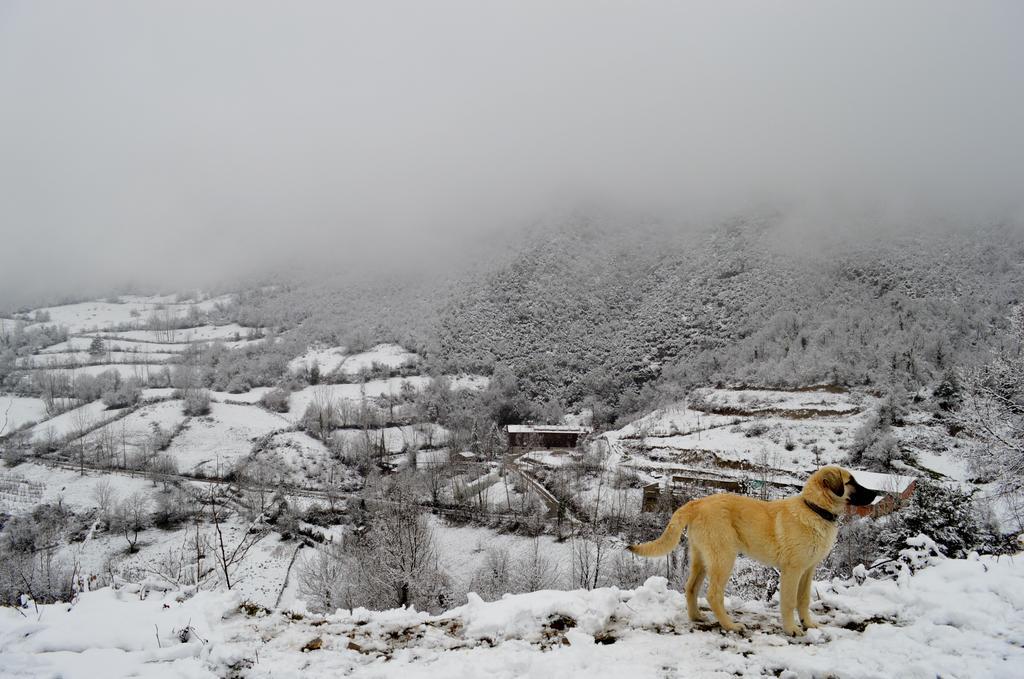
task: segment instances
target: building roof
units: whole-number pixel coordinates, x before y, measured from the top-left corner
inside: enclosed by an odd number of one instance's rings
[[[916,481],[915,477],[856,470],[850,470],[853,477],[863,487],[882,493],[901,495]],[[875,499],[876,504],[881,498],[880,496]]]
[[[553,433],[576,434],[584,434],[593,432],[592,427],[569,425],[507,425],[506,429],[508,433],[533,433],[542,434]]]

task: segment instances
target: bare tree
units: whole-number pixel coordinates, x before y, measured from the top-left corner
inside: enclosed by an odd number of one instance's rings
[[[337,405],[329,386],[320,386],[313,389],[313,399],[307,407],[303,417],[303,426],[310,435],[326,443],[338,420],[338,414]]]
[[[138,536],[140,531],[147,527],[150,517],[150,500],[146,495],[140,492],[135,492],[118,505],[115,519],[129,546],[129,553],[134,553],[137,549]]]
[[[513,581],[516,592],[530,592],[554,588],[558,582],[559,571],[556,561],[548,557],[544,552],[542,544],[539,538],[534,538],[530,547],[524,558],[518,561],[513,573]]]
[[[970,449],[971,461],[976,473],[981,477],[996,482],[1003,496],[1019,497],[1024,494],[1024,356],[998,358],[984,367],[963,371],[961,379],[964,392],[963,404],[956,414],[956,422],[967,432],[984,444]]]
[[[355,575],[368,600],[365,605],[384,608],[412,605],[424,610],[436,610],[448,603],[450,585],[447,577],[440,569],[434,535],[425,516],[415,501],[414,484],[406,475],[401,475],[385,485],[384,494],[378,501],[365,534],[351,541],[351,550],[356,560],[356,571]]]
[[[79,461],[80,471],[81,475],[84,475],[85,467],[85,458],[88,445],[88,433],[93,424],[92,420],[88,412],[85,408],[80,408],[74,412],[73,416],[75,444]]]
[[[351,570],[351,565],[347,563],[348,557],[341,548],[333,543],[328,543],[312,551],[312,555],[308,556],[303,560],[298,569],[299,587],[301,593],[315,611],[332,611],[350,602],[345,597],[347,577]]]
[[[223,503],[219,501],[215,487],[211,487],[208,497],[210,519],[214,527],[213,554],[219,572],[226,587],[230,590],[237,582],[233,579],[238,568],[244,561],[251,549],[267,535],[268,531],[262,526],[263,520],[262,514],[255,517],[243,530],[242,534],[234,543],[225,536],[225,522],[227,511]]]
[[[102,519],[109,525],[112,520],[112,514],[117,502],[116,497],[116,491],[109,477],[104,476],[93,487],[92,497],[96,502]]]
[[[598,587],[601,581],[603,568],[608,557],[609,545],[608,538],[604,535],[593,525],[588,525],[571,538],[572,556],[571,560],[573,585],[586,589],[593,589]]]

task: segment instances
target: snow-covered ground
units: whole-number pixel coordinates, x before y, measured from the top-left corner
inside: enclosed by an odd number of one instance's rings
[[[184,304],[169,304],[158,310],[161,305],[143,302],[114,303],[99,301],[92,301],[45,308],[37,311],[49,314],[50,320],[26,326],[30,328],[43,325],[57,325],[64,326],[72,333],[78,333],[89,330],[107,328],[119,325],[137,324],[144,322],[155,313],[174,319],[185,316],[192,305]]]
[[[879,402],[874,396],[853,392],[834,393],[825,389],[797,391],[707,389],[696,389],[690,399],[652,412],[615,431],[605,433],[600,437],[611,442],[610,469],[620,464],[638,471],[643,480],[657,480],[668,474],[693,475],[709,474],[738,478],[759,476],[761,467],[770,467],[773,482],[798,485],[808,471],[826,464],[843,464],[859,430],[871,419]],[[901,448],[913,453],[919,469],[902,472],[917,477],[934,471],[952,480],[964,481],[971,477],[962,447],[970,444],[949,436],[942,422],[935,422],[929,412],[910,412],[906,426],[890,428]],[[559,460],[533,453],[535,460],[553,468]]]
[[[27,489],[30,485],[40,492],[31,492],[31,501],[13,502],[2,510],[17,514],[31,511],[38,504],[59,504],[75,511],[84,511],[96,506],[94,495],[97,484],[108,479],[124,496],[136,491],[151,492],[152,482],[148,479],[123,473],[109,474],[87,470],[85,475],[71,469],[57,468],[29,462],[23,462],[13,469],[3,471],[4,478],[11,482],[20,481]]]
[[[368,436],[370,441],[377,445],[383,440],[385,450],[389,453],[397,453],[412,449],[418,449],[424,447],[434,447],[444,444],[448,438],[448,432],[440,425],[429,423],[379,429],[371,429],[367,431],[352,429],[337,430],[334,435],[346,441],[354,443]]]
[[[149,351],[145,349],[146,344],[140,344],[141,349],[137,351],[110,351],[95,356],[86,351],[50,352],[28,356],[18,360],[17,366],[21,368],[44,369],[65,367],[71,365],[84,365],[100,363],[113,364],[142,363],[162,364],[179,357],[178,353],[155,351]]]
[[[144,342],[115,339],[103,339],[104,356],[108,353],[115,354],[121,352],[128,354],[135,352],[150,352],[181,353],[188,348],[187,343],[174,343]],[[70,338],[64,342],[52,345],[41,350],[41,354],[73,352],[88,352],[93,343],[93,337],[87,336],[78,336]]]
[[[379,344],[366,351],[349,354],[345,347],[328,347],[312,346],[302,355],[291,360],[287,368],[292,372],[308,371],[316,367],[321,375],[337,372],[347,375],[354,375],[364,370],[369,370],[375,365],[396,368],[416,361],[419,357],[415,353],[407,351],[401,346],[394,344]]]
[[[169,433],[187,419],[183,412],[183,403],[179,400],[169,400],[142,406],[129,414],[99,428],[89,434],[88,439],[95,442],[105,440],[114,442],[116,450],[124,453],[123,448],[127,450],[129,454],[146,446],[157,427],[164,433]]]
[[[258,403],[263,396],[273,388],[270,387],[258,387],[245,392],[239,393],[235,393],[219,391],[210,391],[211,399],[222,402],[228,401],[233,402],[254,404]]]
[[[0,395],[0,435],[8,433],[30,422],[37,422],[47,418],[45,403],[40,399],[31,397],[19,397],[7,395]]]
[[[780,677],[1020,677],[1024,671],[1024,569],[1020,558],[981,557],[938,562],[911,575],[909,571],[892,580],[815,582],[812,609],[822,627],[797,640],[781,635],[776,602],[729,601],[736,618],[747,624],[746,632],[724,634],[713,624],[693,624],[686,619],[684,597],[656,576],[635,590],[539,591],[487,603],[470,594],[467,604],[435,616],[410,610],[372,612],[361,609],[324,616],[301,613],[247,611],[239,606],[245,593],[158,591],[133,586],[82,593],[75,603],[0,610],[0,654],[8,676],[76,678],[102,676],[176,677],[340,677],[538,677],[549,678]]]
[[[30,436],[33,441],[46,440],[60,440],[90,428],[106,420],[114,419],[121,414],[116,411],[109,411],[102,401],[98,400],[68,411],[33,426],[30,430]]]
[[[364,383],[354,384],[324,384],[306,387],[290,395],[288,416],[295,421],[301,419],[310,403],[317,399],[325,401],[359,401],[387,396],[399,396],[405,384],[415,391],[421,390],[430,383],[430,378],[423,376],[412,376],[370,380]]]
[[[289,423],[279,416],[256,407],[214,402],[211,406],[211,413],[207,416],[190,418],[185,427],[168,448],[168,452],[181,472],[193,472],[200,469],[208,475],[222,475],[231,469],[235,463],[249,454],[255,440],[275,430],[287,427]]]
[[[250,333],[260,333],[259,329],[250,328],[236,324],[226,324],[224,325],[207,325],[190,328],[166,330],[136,330],[98,333],[100,337],[118,340],[132,340],[138,342],[173,343],[182,343],[203,342],[219,340],[244,340],[249,337]]]
[[[776,411],[797,416],[820,412],[827,413],[844,413],[849,414],[861,410],[868,398],[862,394],[810,388],[798,391],[788,391],[757,389],[736,389],[703,388],[694,390],[691,399],[696,402],[701,403],[703,408],[712,412],[718,409],[737,410],[749,414],[761,411]]]
[[[288,370],[294,373],[305,371],[312,371],[315,366],[321,375],[325,375],[334,371],[345,361],[347,355],[345,347],[328,347],[312,346],[304,354],[293,359],[287,365]]]
[[[419,358],[415,353],[409,352],[399,345],[393,344],[379,344],[366,351],[347,356],[340,365],[341,372],[348,374],[356,374],[361,371],[371,369],[376,363],[390,368],[395,368],[415,361]]]

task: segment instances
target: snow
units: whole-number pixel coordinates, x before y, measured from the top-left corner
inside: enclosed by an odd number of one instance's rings
[[[850,469],[851,472],[858,483],[866,488],[877,491],[881,491],[899,494],[906,490],[915,480],[915,477],[891,474],[886,474],[861,470]]]
[[[251,332],[260,333],[259,329],[246,327],[236,324],[226,324],[217,326],[207,325],[184,329],[166,330],[137,330],[99,333],[101,337],[122,340],[132,340],[140,342],[178,343],[205,342],[219,340],[232,340],[236,339],[245,340]]]
[[[100,428],[89,434],[89,440],[95,441],[107,437],[117,443],[118,450],[123,446],[130,450],[143,448],[151,436],[156,425],[164,432],[171,432],[185,420],[182,401],[178,400],[170,400],[143,406],[123,417]]]
[[[258,403],[263,396],[268,392],[272,390],[272,387],[258,387],[242,393],[234,393],[222,391],[210,391],[211,399],[222,402],[236,402],[252,404]]]
[[[1024,566],[1019,558],[974,557],[962,560],[944,560],[898,579],[815,582],[812,607],[822,627],[797,640],[781,635],[776,603],[729,601],[737,617],[748,624],[747,632],[723,634],[715,625],[689,623],[682,594],[669,588],[664,577],[651,577],[638,589],[552,590],[513,595],[488,603],[471,594],[465,604],[434,617],[408,608],[377,612],[359,609],[322,616],[256,612],[253,616],[238,609],[244,594],[202,591],[196,594],[131,587],[83,592],[74,603],[0,610],[0,651],[6,672],[22,677],[167,676],[191,678],[224,676],[245,668],[244,676],[256,678],[300,675],[311,678],[344,676],[406,679],[447,677],[546,678],[837,676],[859,679],[894,676],[1019,677],[1024,659]],[[175,633],[189,625],[195,632],[184,644]],[[315,637],[322,641],[319,650],[301,651]]]
[[[371,380],[358,384],[325,384],[310,386],[292,393],[289,402],[289,417],[296,421],[302,418],[309,404],[320,395],[324,398],[335,401],[347,400],[358,401],[386,396],[398,396],[401,392],[403,384],[407,383],[417,391],[424,389],[430,382],[430,378],[423,376],[413,376]]]
[[[411,449],[418,449],[423,447],[440,445],[447,441],[448,433],[443,426],[432,423],[409,425],[379,429],[371,429],[366,432],[360,429],[343,429],[335,431],[335,436],[344,440],[354,442],[358,440],[363,440],[368,434],[373,444],[378,444],[383,436],[386,452],[391,453],[398,453]]]
[[[209,416],[195,417],[190,418],[181,433],[173,439],[168,451],[181,472],[192,472],[201,468],[207,475],[222,475],[231,469],[234,464],[249,454],[255,440],[275,430],[289,426],[288,422],[279,416],[256,407],[213,402]]]
[[[362,371],[371,369],[375,364],[395,368],[414,362],[419,358],[415,353],[407,351],[397,344],[379,344],[366,351],[348,355],[346,348],[340,346],[332,347],[312,346],[303,354],[291,360],[288,365],[288,369],[293,372],[299,372],[317,367],[322,376],[339,370],[344,375],[355,375]]]
[[[139,351],[123,352],[108,352],[95,356],[86,351],[62,352],[50,352],[28,356],[18,360],[18,368],[58,368],[75,364],[84,365],[96,363],[110,364],[135,363],[145,363],[162,364],[179,357],[178,353],[165,352],[146,350],[143,343]]]
[[[813,411],[849,413],[861,410],[863,396],[852,393],[834,393],[822,390],[786,391],[755,389],[728,389],[702,388],[694,390],[692,399],[697,403],[707,403],[719,408],[728,408],[750,413],[767,410],[780,412]]]
[[[304,354],[291,360],[288,364],[288,370],[292,372],[300,372],[304,370],[310,370],[317,365],[320,375],[325,375],[336,370],[346,360],[346,349],[342,347],[323,347],[315,346],[309,348]]]
[[[181,353],[187,348],[187,344],[179,343],[143,342],[126,340],[110,339],[103,339],[103,346],[105,351],[104,355],[111,353],[153,352],[174,353]],[[88,336],[70,337],[67,341],[44,348],[39,352],[42,354],[72,352],[87,352],[92,344],[93,338]]]
[[[40,327],[44,325],[57,325],[64,326],[72,333],[80,333],[88,330],[108,328],[121,325],[145,323],[153,313],[166,314],[171,318],[186,316],[191,305],[166,305],[164,309],[158,310],[157,304],[135,302],[117,303],[92,301],[81,303],[44,308],[39,310],[50,314],[50,320],[43,323],[33,323],[26,328]]]
[[[30,436],[33,441],[45,440],[51,438],[58,440],[100,423],[101,421],[115,419],[124,413],[117,411],[109,411],[102,401],[97,400],[66,412],[33,426],[30,430]]]
[[[30,422],[37,422],[46,418],[47,414],[45,404],[41,399],[29,397],[20,397],[8,395],[0,395],[0,435],[6,434]],[[6,428],[3,427],[6,419]]]
[[[415,353],[409,352],[399,345],[393,344],[379,344],[367,351],[349,355],[341,365],[341,372],[348,374],[356,374],[362,371],[372,368],[374,364],[380,364],[390,368],[394,368],[417,361],[418,357]]]
[[[155,375],[171,367],[164,364],[134,363],[114,363],[110,364],[91,365],[74,368],[57,368],[71,379],[80,374],[98,375],[109,370],[118,372],[123,379],[137,378],[144,383],[148,382],[150,375]]]
[[[61,504],[77,511],[95,507],[96,503],[93,497],[94,489],[102,480],[109,479],[122,497],[136,490],[151,493],[152,483],[149,479],[121,474],[112,474],[100,473],[87,470],[85,476],[71,469],[59,468],[28,462],[24,462],[7,472],[7,476],[19,478],[26,483],[42,487],[41,494],[34,498],[34,503]],[[31,511],[34,505],[20,504],[11,508],[19,512]]]

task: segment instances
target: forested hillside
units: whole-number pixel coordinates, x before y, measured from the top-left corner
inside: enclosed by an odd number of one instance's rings
[[[1021,297],[1024,243],[1014,230],[905,230],[898,235],[857,236],[808,247],[781,233],[780,220],[772,218],[731,222],[699,229],[644,223],[633,225],[579,218],[529,231],[496,261],[450,261],[430,269],[367,276],[342,271],[313,281],[292,279],[242,293],[229,318],[245,325],[271,328],[296,341],[288,350],[314,342],[345,345],[357,350],[386,338],[423,354],[428,369],[446,373],[499,371],[538,413],[592,407],[600,420],[611,421],[698,385],[719,384],[794,387],[816,384],[916,389],[936,384],[953,365],[972,365],[1007,347],[1012,312]]]
[[[509,365],[530,397],[574,406],[589,400],[623,413],[663,392],[675,393],[692,385],[721,382],[790,387],[812,384],[925,386],[937,380],[952,365],[973,363],[1004,343],[1011,309],[1020,297],[1022,249],[1017,235],[997,229],[969,235],[953,232],[940,237],[908,234],[885,241],[834,243],[827,247],[790,251],[779,243],[773,222],[736,223],[683,236],[666,227],[633,231],[576,226],[527,242],[513,264],[461,289],[444,310],[437,328],[441,359],[450,369]]]

